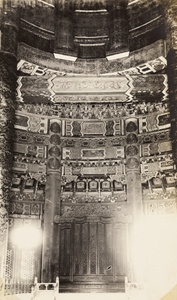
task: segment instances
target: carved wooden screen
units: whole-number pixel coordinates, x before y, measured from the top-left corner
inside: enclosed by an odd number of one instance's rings
[[[117,281],[121,277],[126,275],[126,224],[113,223],[110,218],[100,218],[99,221],[96,217],[91,219],[87,218],[80,220],[78,219],[72,223],[65,223],[60,226],[60,279],[71,281],[91,281],[95,280],[100,281]]]

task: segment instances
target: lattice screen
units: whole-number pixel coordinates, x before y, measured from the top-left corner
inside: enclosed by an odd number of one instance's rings
[[[5,279],[10,280],[10,279],[12,276],[12,249],[8,250],[7,249],[6,264]]]
[[[22,255],[21,260],[21,273],[20,275],[22,280],[32,281],[34,278],[34,250],[29,250],[23,249],[21,255]]]

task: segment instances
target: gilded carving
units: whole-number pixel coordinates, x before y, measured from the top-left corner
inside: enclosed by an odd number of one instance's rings
[[[105,205],[98,203],[88,203],[90,204],[79,205],[73,206],[75,205],[70,206],[66,206],[66,205],[62,207],[62,211],[61,218],[71,218],[89,216],[94,216],[111,217],[115,217],[116,221],[124,223],[129,222],[131,222],[131,216],[127,215],[126,214],[126,207],[122,205],[122,206],[115,204],[114,203]]]
[[[85,135],[92,135],[90,134],[99,135],[105,135],[106,131],[105,124],[105,122],[99,121],[100,122],[96,121],[92,121],[94,122],[83,122],[82,125],[82,134]]]
[[[59,147],[55,146],[52,146],[49,150],[48,152],[50,156],[56,157],[54,156],[60,156],[61,155],[61,151]]]
[[[59,145],[61,143],[61,139],[59,135],[58,134],[54,134],[50,136],[50,143],[54,145]]]
[[[138,138],[136,134],[132,133],[131,133],[129,134],[128,134],[126,138],[127,144],[133,144],[138,142]]]
[[[148,202],[150,203],[146,202],[145,205],[145,213],[149,215],[164,214],[176,214],[177,210],[177,205],[175,199],[174,201],[160,202],[152,202],[154,203]]]
[[[167,65],[167,62],[164,56],[160,56],[155,59],[144,63],[135,67],[129,68],[118,72],[118,75],[133,74],[142,74],[155,73],[158,71],[165,69]],[[65,76],[67,72],[63,72],[49,69],[27,61],[25,60],[21,60],[18,62],[17,69],[20,71],[28,75],[34,75],[43,76],[49,74],[51,74],[50,75],[55,73],[61,76]],[[82,39],[80,37],[79,40],[81,43]],[[102,41],[103,41],[103,38],[99,40]],[[84,37],[83,41],[85,41]],[[76,40],[77,42],[77,37]]]
[[[78,195],[74,197],[71,195],[70,195],[63,193],[61,199],[63,203],[116,203],[128,200],[125,192],[120,192],[117,194],[116,192],[114,196],[113,196],[110,194],[109,196],[105,196],[101,195],[99,196],[98,194],[93,196],[89,195],[90,196],[86,196],[86,192],[84,195],[80,196]],[[82,191],[82,192],[84,191],[85,192],[84,188]]]
[[[126,131],[129,132],[133,132],[137,130],[137,126],[135,122],[130,121],[126,126]]]
[[[61,119],[79,119],[90,120],[96,119],[101,120],[112,119],[116,120],[117,124],[114,129],[120,132],[121,126],[119,118],[126,118],[130,116],[135,116],[141,120],[143,114],[144,115],[151,114],[155,115],[157,114],[168,113],[169,109],[167,100],[164,101],[148,102],[143,101],[138,104],[136,100],[129,103],[120,103],[126,101],[121,94],[122,99],[115,99],[115,101],[119,101],[119,103],[111,102],[110,101],[114,101],[114,97],[105,97],[103,94],[102,97],[103,97],[102,102],[109,101],[109,104],[106,105],[98,102],[101,97],[90,95],[84,96],[85,100],[78,104],[81,100],[79,96],[71,95],[73,96],[68,96],[68,100],[66,98],[66,102],[71,98],[71,102],[74,98],[76,100],[78,99],[77,103],[70,103],[65,103],[64,98],[67,97],[61,96],[62,100],[56,104],[51,103],[49,108],[48,104],[42,103],[35,104],[29,103],[18,103],[18,111],[22,113],[28,113],[46,116],[57,116]],[[90,103],[82,103],[88,101],[90,97],[95,102],[94,105]],[[139,126],[142,127],[141,121]],[[96,101],[96,97],[99,99]],[[142,128],[139,129],[142,131]]]
[[[128,146],[126,150],[126,154],[130,156],[134,156],[138,154],[138,152],[139,152],[137,147],[135,145],[131,145],[129,146]]]
[[[49,140],[48,136],[41,134],[26,132],[18,130],[15,130],[15,140],[18,142],[26,142],[28,144],[35,143],[40,144],[47,145],[49,144]]]
[[[105,150],[106,149],[82,149],[81,152],[81,157],[84,159],[101,159],[105,158],[106,155]]]
[[[55,158],[50,158],[48,161],[48,167],[51,169],[59,169],[61,165],[60,160],[58,158],[54,157]]]
[[[31,114],[16,112],[16,118],[14,126],[17,129],[34,132],[39,133],[43,133],[41,134],[47,133],[48,129],[48,120],[47,118]]]
[[[51,132],[56,133],[60,133],[61,131],[61,127],[57,122],[53,122],[50,126],[50,128]]]
[[[129,158],[127,161],[127,168],[130,169],[135,169],[139,168],[139,162],[137,158],[131,157],[133,158]]]
[[[106,93],[124,93],[129,89],[128,80],[126,77],[127,76],[123,76],[109,77],[107,75],[106,79],[105,77],[100,78],[98,77],[89,77],[85,78],[81,77],[75,77],[69,78],[61,77],[56,77],[52,79],[53,85],[52,89],[56,94],[77,93],[82,93],[84,94],[89,92],[92,93],[99,93],[104,91]]]

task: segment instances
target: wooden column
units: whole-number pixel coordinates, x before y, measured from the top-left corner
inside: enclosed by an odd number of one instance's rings
[[[46,184],[45,202],[44,221],[44,229],[43,227],[44,235],[43,247],[42,266],[42,282],[55,282],[57,276],[59,276],[59,229],[58,225],[60,213],[61,182],[61,151],[60,147],[61,137],[60,139],[61,128],[60,121],[55,119],[50,119],[50,143],[48,153],[47,177]]]
[[[125,121],[126,137],[126,168],[127,190],[127,204],[128,212],[132,217],[132,223],[129,224],[129,265],[130,269],[129,280],[134,281],[142,281],[142,274],[141,270],[142,261],[141,261],[143,245],[142,246],[143,241],[141,239],[141,234],[143,226],[142,217],[143,213],[142,196],[142,190],[140,172],[140,160],[139,156],[138,133],[138,121],[136,118],[132,118]]]
[[[1,1],[0,5],[2,10],[1,21],[1,34],[0,57],[0,226],[1,230],[0,235],[0,277],[4,277],[7,241],[8,221],[9,190],[11,182],[11,173],[13,154],[13,141],[14,133],[15,111],[15,103],[16,81],[17,60],[16,56],[17,52],[18,18],[17,9],[13,8],[13,9],[6,3]]]

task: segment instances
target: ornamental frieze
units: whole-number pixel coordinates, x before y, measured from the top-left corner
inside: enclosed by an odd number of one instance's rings
[[[89,216],[97,216],[108,217],[112,217],[116,218],[116,221],[122,223],[129,223],[133,220],[132,219],[131,215],[127,215],[125,206],[116,204],[113,203],[108,205],[104,205],[99,203],[93,203],[95,204],[88,203],[90,204],[78,205],[66,206],[62,206],[62,210],[60,220],[65,220],[63,219],[71,218]]]
[[[21,194],[19,189],[14,189],[10,191],[9,196],[11,202],[15,201],[19,201],[21,204],[23,200],[24,202],[28,201],[31,202],[35,200],[35,202],[44,202],[45,198],[44,197],[44,191],[42,190],[38,191],[35,196],[36,196],[34,200],[34,194],[33,190],[27,189],[29,190],[24,190],[23,194]]]
[[[43,215],[44,205],[45,204],[39,203],[32,203],[16,202],[14,201],[10,203],[9,212],[10,214],[25,215],[36,216]]]
[[[135,67],[125,69],[125,67],[123,71],[118,71],[117,74],[119,75],[130,74],[142,74],[155,73],[158,71],[162,70],[167,66],[167,62],[165,58],[166,57],[160,56],[159,57],[139,65]],[[33,75],[42,76],[49,74],[53,74],[55,73],[61,76],[65,76],[67,72],[64,72],[58,71],[43,67],[25,60],[20,60],[18,63],[17,67],[18,71],[33,76]]]
[[[17,130],[16,128],[15,133],[15,141],[20,143],[21,142],[28,144],[37,144],[48,145],[49,143],[49,137],[45,135],[39,134],[37,133],[25,132],[22,130]]]
[[[163,74],[153,75],[142,75],[140,81],[138,75],[125,75],[93,77],[86,76],[84,77],[58,76],[54,73],[53,75],[35,76],[24,76],[18,77],[17,84],[18,82],[17,91],[17,99],[22,102],[30,103],[34,103],[34,99],[39,103],[46,103],[53,102],[51,103],[73,102],[104,102],[102,101],[109,102],[113,101],[116,102],[125,102],[133,100],[133,96],[138,97],[146,93],[149,99],[154,97],[154,92],[162,100],[167,98],[167,76]]]
[[[153,143],[157,142],[166,141],[164,140],[169,141],[170,139],[170,130],[168,129],[164,130],[162,130],[158,132],[152,133],[154,132],[150,133],[142,133],[140,137],[139,135],[139,139],[141,144],[146,143],[144,144],[149,143]]]
[[[16,112],[16,118],[14,127],[17,129],[39,133],[46,134],[48,131],[48,120],[47,118],[31,114]]]
[[[25,113],[29,113],[48,116],[57,116],[62,119],[72,118],[73,119],[101,119],[122,118],[130,116],[128,115],[133,115],[140,116],[146,114],[155,112],[164,113],[168,112],[169,108],[168,107],[168,103],[166,100],[162,101],[142,101],[137,103],[136,99],[132,100],[131,102],[126,104],[124,103],[113,103],[109,102],[105,107],[105,103],[96,103],[96,95],[95,98],[94,104],[92,103],[82,103],[86,101],[79,103],[68,103],[67,99],[63,98],[62,97],[62,101],[66,100],[66,104],[61,102],[56,104],[50,104],[50,105],[42,103],[34,104],[17,102],[17,110]],[[101,102],[106,102],[114,98],[107,95],[106,100],[104,96]],[[86,97],[93,97],[93,95],[89,96],[83,96]]]
[[[176,199],[176,188],[174,187],[166,187],[164,193],[164,189],[162,187],[160,188],[145,189],[143,190],[143,194],[142,196],[144,201],[150,200],[154,200],[169,199],[173,200]]]
[[[24,144],[20,143],[16,143],[16,141],[13,145],[13,149],[14,153],[21,153],[28,156],[43,158],[46,158],[46,153],[47,155],[46,150],[47,150],[46,147],[41,145],[42,146],[34,145],[36,144],[30,145],[32,144],[28,145],[23,143]]]
[[[177,212],[177,204],[175,200],[170,200],[172,201],[157,202],[148,202],[144,203],[144,211],[146,215],[150,215],[167,214],[176,214]]]
[[[121,193],[123,192],[119,193],[118,193],[113,196],[109,195],[110,196],[102,196],[97,195],[93,196],[89,195],[88,197],[81,195],[83,196],[78,196],[78,195],[74,197],[70,195],[64,195],[64,192],[61,198],[62,202],[65,203],[113,203],[117,202],[126,201],[127,199],[126,193],[125,192]]]
[[[117,120],[108,120],[102,121],[96,120],[92,120],[86,121],[88,120],[82,120],[84,121],[77,119],[79,120],[68,120],[62,121],[62,136],[66,136],[71,137],[73,136],[78,137],[84,136],[82,137],[97,136],[110,136],[119,135],[123,134],[123,131],[120,120],[116,119]]]
[[[158,172],[171,171],[175,170],[175,168],[174,161],[172,159],[168,158],[166,158],[166,160],[164,156],[158,157],[157,156],[155,160],[154,156],[150,161],[150,158],[145,161],[142,161],[141,166],[141,173],[144,174],[150,174],[155,172],[158,173]]]
[[[143,117],[139,119],[139,133],[148,132],[154,131],[163,130],[167,129],[171,127],[170,119],[170,115],[169,112],[165,113],[154,112],[154,113],[146,115],[148,116],[143,116]]]
[[[114,136],[119,136],[124,135],[125,129],[129,135],[129,141],[133,134],[133,128],[128,128],[129,131],[126,130],[123,125],[127,118],[125,115],[123,118],[119,118],[103,120],[92,119],[92,120],[71,119],[61,120],[61,135],[69,137],[75,136],[76,137],[80,137],[99,136],[107,136],[105,137]],[[49,121],[51,117],[47,116],[43,116],[25,112],[16,111],[16,116],[15,129],[23,131],[32,132],[37,134],[41,133],[44,140],[43,134],[48,134],[49,130]],[[138,120],[137,130],[139,134],[144,134],[148,132],[163,130],[168,130],[171,126],[170,119],[170,115],[168,111],[163,113],[159,112],[153,112],[143,116],[136,116],[131,115],[131,118]],[[21,140],[23,137],[21,134]],[[60,119],[57,117],[59,122]],[[37,140],[37,136],[35,139]],[[27,138],[30,139],[30,137]]]
[[[26,159],[26,161],[14,161],[13,163],[12,170],[17,172],[30,173],[28,174],[33,173],[31,174],[35,173],[39,174],[39,178],[42,174],[43,176],[46,172],[46,166],[44,161],[43,163],[39,160],[38,162],[33,159]]]
[[[172,143],[169,139],[169,141],[166,141],[157,143],[153,142],[155,143],[148,143],[141,145],[141,156],[149,156],[157,154],[165,153],[173,151],[172,150]]]
[[[79,159],[86,160],[93,160],[97,159],[98,160],[109,159],[124,158],[124,147],[118,146],[120,147],[111,147],[104,149],[106,148],[87,149],[73,148],[63,148],[62,151],[62,159],[81,160]]]
[[[100,137],[101,138],[96,137],[86,138],[78,138],[70,137],[72,138],[66,137],[62,137],[62,142],[61,140],[62,147],[73,148],[71,147],[80,148],[93,148],[93,149],[97,148],[106,147],[106,148],[115,147],[118,149],[119,147],[124,146],[125,142],[124,143],[125,138],[121,136],[117,137],[108,137],[104,138]]]

